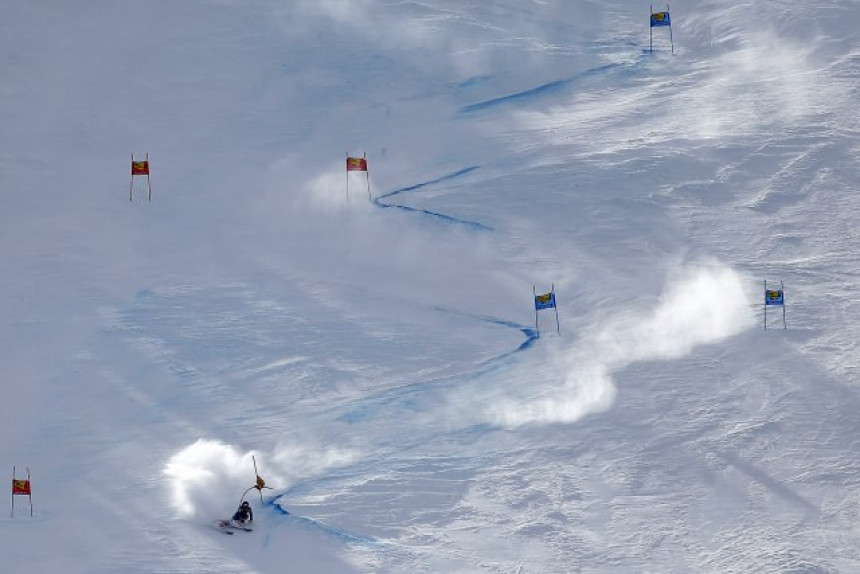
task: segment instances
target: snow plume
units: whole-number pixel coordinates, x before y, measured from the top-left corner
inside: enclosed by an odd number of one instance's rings
[[[730,268],[715,264],[705,264],[684,268],[670,275],[667,288],[651,311],[643,316],[635,313],[627,313],[610,320],[584,338],[571,350],[553,349],[554,344],[548,345],[546,351],[551,356],[561,352],[560,358],[550,359],[531,373],[531,379],[546,388],[532,395],[506,399],[491,410],[494,422],[510,427],[530,423],[575,422],[587,414],[604,411],[610,407],[617,392],[611,375],[636,361],[679,358],[689,353],[697,346],[717,342],[738,333],[752,325],[752,317],[742,278]],[[563,377],[564,382],[560,387],[550,386]]]
[[[681,45],[680,51],[695,54],[710,54],[695,67],[687,67],[684,56],[662,61],[660,55],[632,64],[620,59],[606,71],[600,66],[580,71],[580,78],[594,78],[595,86],[587,90],[571,90],[570,100],[548,111],[527,107],[511,115],[520,126],[537,132],[556,144],[580,146],[604,155],[607,151],[622,152],[638,146],[650,146],[685,138],[693,140],[745,137],[753,133],[769,133],[787,126],[804,127],[811,121],[822,122],[820,114],[837,107],[847,109],[853,100],[850,93],[834,73],[821,63],[815,55],[816,45],[774,30],[765,21],[744,19],[738,12],[748,13],[746,5],[730,6],[688,23],[697,31],[695,38],[710,38],[710,42]],[[645,69],[654,82],[644,91],[640,82],[629,79],[641,77]],[[663,111],[643,119],[641,110],[658,108]]]
[[[832,105],[832,99],[842,97],[832,80],[812,63],[810,53],[814,48],[764,29],[747,31],[740,39],[736,30],[724,33],[730,38],[723,43],[730,45],[721,55],[713,59],[707,72],[696,82],[674,96],[669,104],[674,116],[672,127],[679,133],[694,132],[690,135],[707,138],[741,134],[770,129],[772,125],[796,123]]]
[[[715,342],[736,334],[751,325],[750,304],[745,293],[743,279],[732,269],[714,264],[685,268],[671,274],[668,283],[669,287],[659,299],[655,308],[644,318],[629,316],[621,317],[611,322],[595,340],[596,351],[607,358],[610,365],[624,366],[638,360],[678,358],[690,352],[696,346]]]
[[[306,439],[290,444],[283,444],[278,446],[272,456],[271,464],[285,479],[287,483],[291,484],[303,479],[321,475],[334,468],[345,466],[352,463],[360,457],[356,451],[324,446],[314,439],[306,436]]]
[[[215,518],[228,516],[234,511],[244,491],[255,484],[253,451],[243,452],[233,446],[214,440],[199,439],[170,458],[162,472],[171,481],[172,504],[182,518],[187,518],[199,514]],[[328,469],[352,462],[356,457],[354,453],[323,447],[311,441],[293,445],[281,445],[270,454],[257,454],[258,471],[269,487],[277,490],[299,479],[320,474]]]
[[[163,472],[171,481],[172,495],[172,503],[181,517],[190,517],[199,513],[221,518],[233,512],[238,504],[242,492],[254,483],[252,453],[243,453],[232,446],[213,440],[199,439],[170,458]]]

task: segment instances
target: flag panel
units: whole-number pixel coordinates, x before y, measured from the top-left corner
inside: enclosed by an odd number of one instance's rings
[[[671,26],[670,12],[658,12],[653,14],[652,12],[650,22],[651,27],[656,27]]]
[[[149,168],[148,161],[132,161],[132,175],[149,175]]]
[[[535,296],[535,306],[536,310],[539,310],[551,308],[555,308],[556,304],[554,292],[544,294]]]
[[[12,495],[31,495],[31,488],[29,480],[22,480],[14,479],[12,486]]]
[[[347,171],[368,171],[367,162],[366,158],[352,157],[348,157],[346,161],[346,167]]]
[[[765,305],[784,305],[784,294],[783,290],[766,290],[765,295]]]

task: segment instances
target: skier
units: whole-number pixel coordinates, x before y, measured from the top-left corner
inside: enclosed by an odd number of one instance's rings
[[[243,501],[237,511],[233,514],[232,520],[241,524],[244,524],[246,521],[253,522],[253,512],[250,505],[247,501]]]

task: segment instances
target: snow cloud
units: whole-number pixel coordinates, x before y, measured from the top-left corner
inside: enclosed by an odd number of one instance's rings
[[[199,439],[170,458],[163,472],[171,481],[172,503],[181,517],[191,517],[198,513],[205,513],[215,517],[221,517],[233,511],[233,502],[238,505],[240,493],[254,483],[252,453],[243,453],[234,447],[214,440]]]
[[[714,343],[741,332],[752,325],[749,302],[743,287],[744,281],[734,270],[718,264],[701,264],[682,268],[669,275],[668,287],[651,310],[645,314],[628,313],[612,318],[586,336],[572,350],[558,350],[564,356],[553,365],[540,367],[538,379],[547,381],[545,390],[530,397],[507,398],[496,403],[490,410],[492,420],[504,426],[517,426],[529,423],[575,422],[587,414],[604,411],[611,406],[617,392],[612,380],[612,374],[637,361],[681,358],[699,346]],[[563,384],[556,387],[549,381],[563,377]]]
[[[258,470],[268,486],[279,490],[301,478],[318,475],[329,469],[355,461],[356,453],[323,446],[313,441],[303,441],[292,444],[279,445],[270,453],[260,454],[253,451],[244,452],[236,447],[216,440],[200,439],[173,455],[165,466],[163,473],[171,483],[171,503],[181,518],[189,518],[199,514],[216,518],[226,517],[234,511],[243,492],[255,484],[253,456],[257,455]]]

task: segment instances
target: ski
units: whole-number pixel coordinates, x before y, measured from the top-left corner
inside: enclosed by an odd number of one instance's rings
[[[230,534],[234,534],[233,530],[242,530],[248,532],[252,532],[254,528],[228,520],[221,519],[217,521],[215,527],[224,532]]]
[[[221,532],[228,535],[233,535],[236,533],[229,529],[221,523],[224,522],[220,520],[210,525],[212,528]]]

